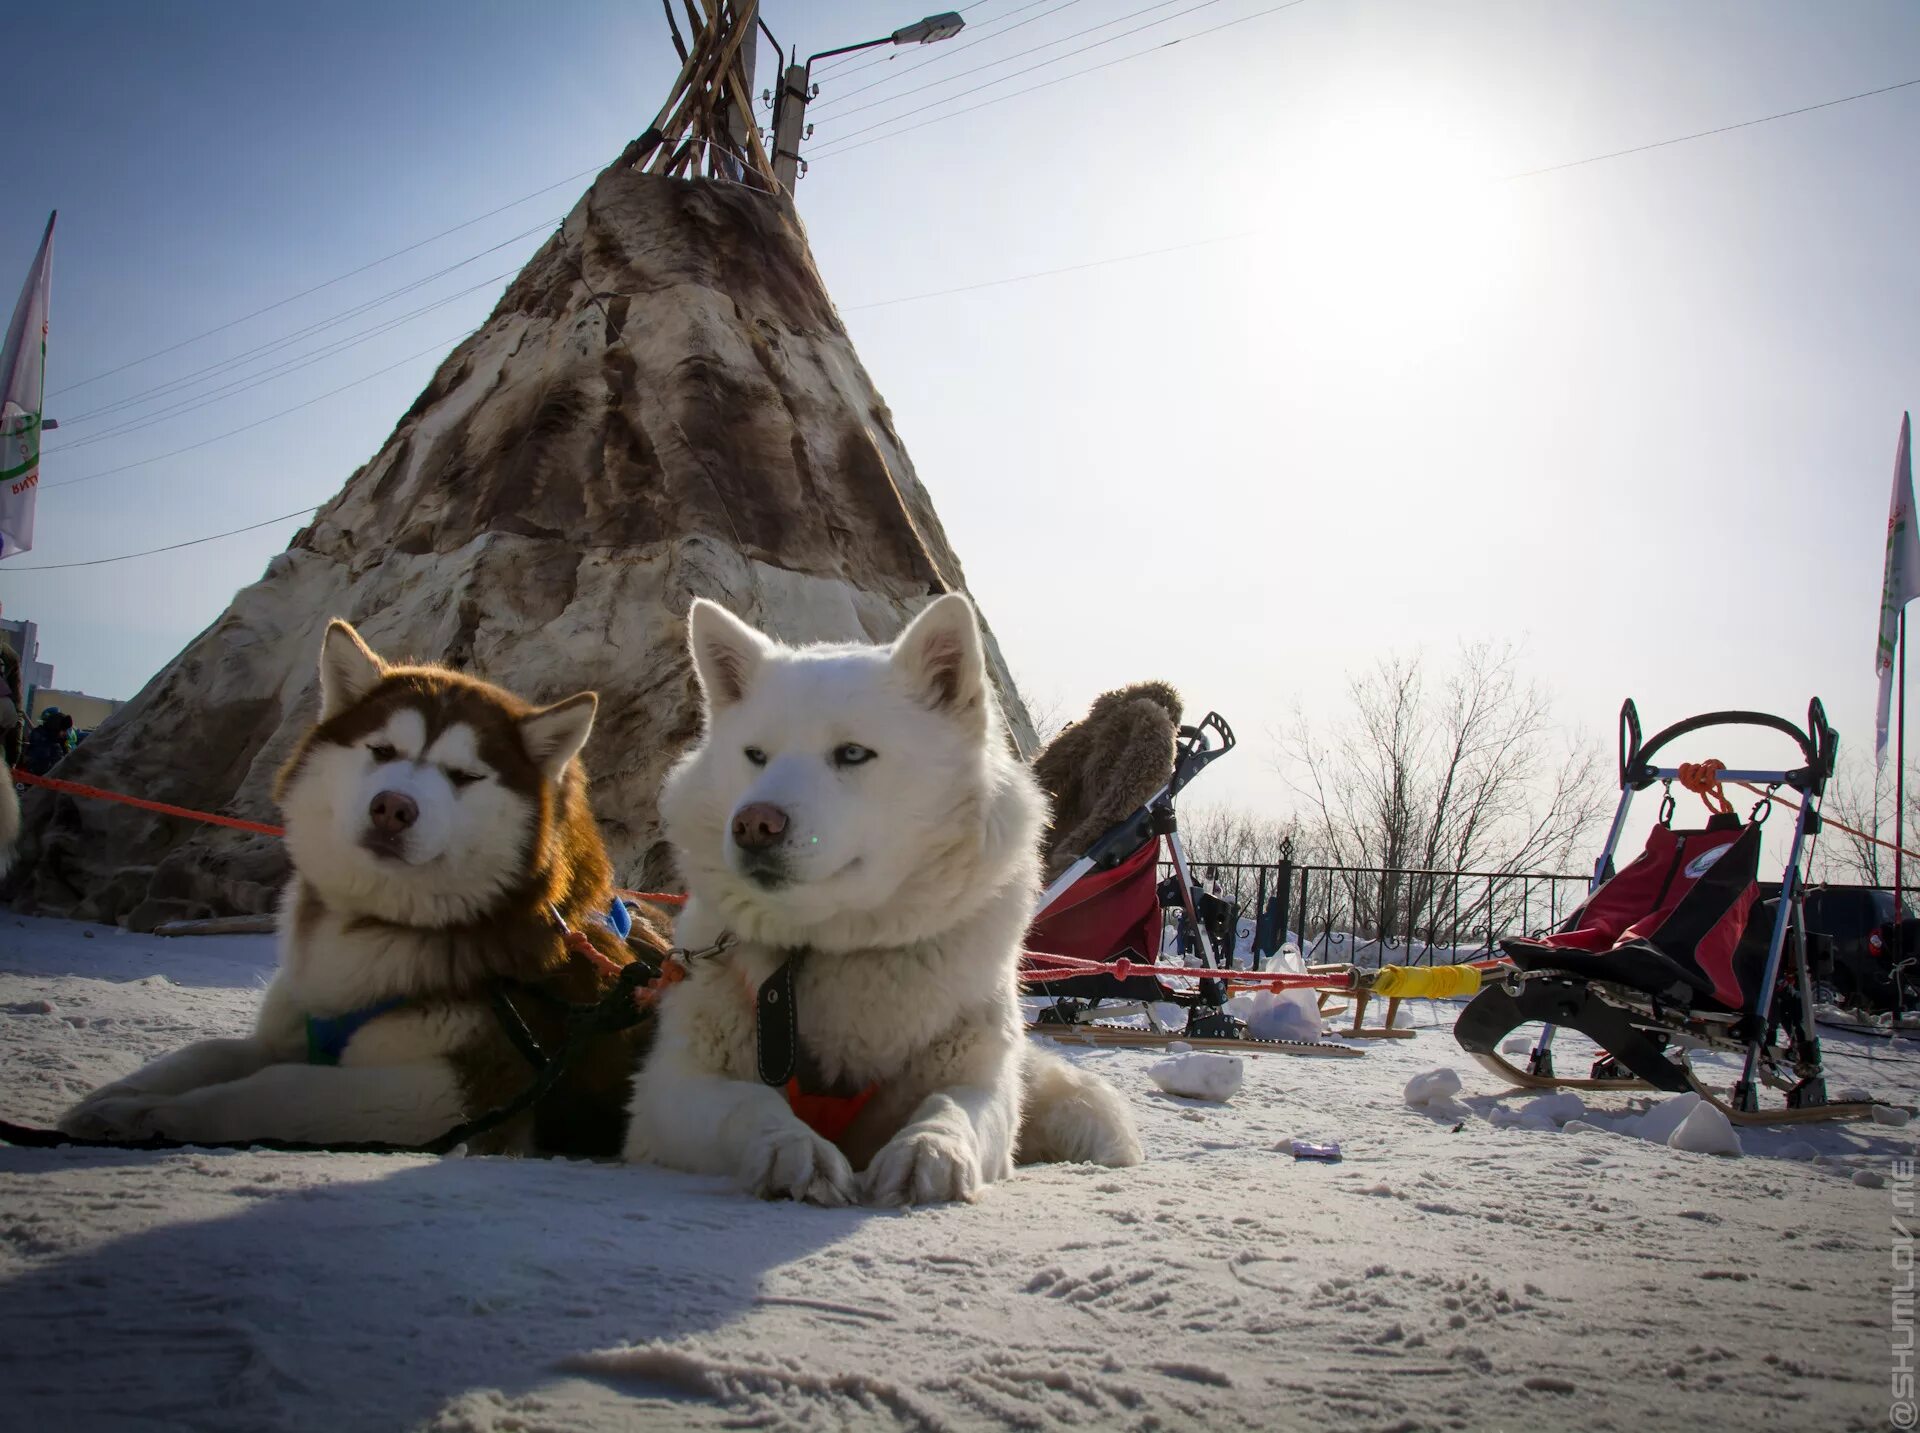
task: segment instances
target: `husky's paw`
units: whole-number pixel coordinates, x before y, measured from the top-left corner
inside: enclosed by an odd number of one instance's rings
[[[173,1100],[168,1096],[135,1090],[108,1087],[90,1096],[63,1114],[57,1122],[57,1127],[66,1134],[89,1139],[141,1139],[166,1133],[165,1115]]]
[[[792,1129],[781,1129],[758,1138],[747,1150],[742,1163],[743,1181],[752,1194],[764,1199],[789,1198],[828,1207],[840,1207],[856,1201],[855,1179],[850,1164],[838,1148],[796,1121]]]
[[[909,1129],[897,1135],[874,1157],[863,1176],[865,1204],[890,1206],[975,1200],[983,1182],[978,1153],[972,1141],[942,1129]]]

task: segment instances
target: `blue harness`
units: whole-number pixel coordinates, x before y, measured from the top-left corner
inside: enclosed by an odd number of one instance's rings
[[[356,1033],[370,1021],[408,1003],[405,997],[396,997],[331,1017],[307,1016],[305,1022],[307,1042],[307,1064],[337,1066],[346,1047]]]
[[[376,1018],[408,1004],[407,997],[394,997],[335,1016],[323,1017],[308,1015],[305,1019],[307,1064],[337,1066],[346,1047],[361,1028]],[[624,903],[616,898],[605,917],[607,925],[624,941],[631,930],[631,915]]]

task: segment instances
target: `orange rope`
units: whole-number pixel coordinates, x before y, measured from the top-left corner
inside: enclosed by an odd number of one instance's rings
[[[116,802],[144,810],[249,832],[277,837],[285,834],[281,827],[175,806],[46,776],[36,775],[21,768],[14,768],[12,774],[15,780],[66,794]]]
[[[162,814],[264,835],[284,836],[282,827],[162,803],[47,776],[34,775],[19,767],[10,772],[15,780],[70,795],[110,801]],[[1717,760],[1681,765],[1678,772],[1682,786],[1700,795],[1710,811],[1731,812],[1721,783],[1712,779],[1713,773],[1726,768],[1723,762]],[[1901,849],[1906,856],[1920,861],[1920,851],[1896,847],[1894,843],[1866,833],[1822,813],[1823,823],[1887,850]],[[632,891],[616,887],[614,894],[623,898],[669,906],[683,905],[687,898],[684,893]],[[1800,802],[1738,780],[1733,784],[1764,798],[1775,799],[1798,811]],[[1708,793],[1721,803],[1716,809]]]
[[[1888,850],[1900,850],[1907,857],[1920,861],[1920,851],[1899,847],[1895,843],[1875,836],[1844,823],[1822,811],[1820,817],[1822,826],[1831,826],[1852,836]],[[1732,783],[1760,797],[1781,802],[1791,809],[1800,810],[1801,803],[1777,792],[1770,792],[1742,781]]]
[[[1716,773],[1725,769],[1725,763],[1716,758],[1703,763],[1681,763],[1678,768],[1679,779],[1682,786],[1700,797],[1710,814],[1718,815],[1731,814],[1734,809],[1726,797],[1721,782],[1716,779]]]
[[[22,768],[13,768],[11,774],[15,780],[69,795],[113,802],[156,813],[268,836],[283,837],[285,828],[154,801],[48,776],[35,775]],[[616,888],[614,894],[622,898],[669,906],[683,905],[687,898],[684,894],[663,892],[642,892]]]

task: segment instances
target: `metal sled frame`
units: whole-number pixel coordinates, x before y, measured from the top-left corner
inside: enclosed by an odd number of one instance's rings
[[[1216,952],[1198,912],[1190,863],[1178,828],[1173,799],[1210,763],[1232,750],[1237,742],[1229,725],[1217,712],[1211,712],[1195,726],[1180,726],[1175,768],[1168,782],[1136,810],[1111,828],[1042,892],[1031,918],[1036,922],[1090,872],[1115,866],[1154,836],[1165,838],[1179,900],[1195,940],[1199,966],[1224,969],[1231,961],[1231,952]],[[1062,997],[1050,1008],[1058,1025],[1049,1022],[1048,1029],[1072,1030],[1081,1023],[1078,1017],[1097,1007],[1101,1015],[1112,1017],[1144,1012],[1155,1034],[1166,1035],[1150,1006],[1143,1002]],[[1224,987],[1215,993],[1203,990],[1197,1008],[1189,1014],[1189,1032],[1229,1034],[1217,1009],[1226,999]],[[1138,973],[1152,975],[1150,962]],[[1150,961],[1158,961],[1158,951],[1147,953]],[[1194,1029],[1196,1016],[1202,1029]]]
[[[1819,805],[1834,768],[1838,740],[1817,697],[1809,703],[1806,731],[1770,714],[1746,711],[1710,712],[1675,723],[1644,742],[1635,702],[1626,699],[1620,712],[1618,773],[1621,795],[1588,891],[1595,891],[1612,874],[1614,857],[1634,796],[1655,784],[1679,779],[1679,767],[1655,765],[1656,754],[1680,738],[1716,726],[1755,726],[1787,735],[1798,745],[1805,764],[1793,769],[1721,769],[1714,779],[1790,788],[1801,795],[1761,980],[1749,1003],[1764,1006],[1740,1012],[1671,1009],[1640,990],[1551,970],[1512,971],[1477,999],[1506,1000],[1525,1025],[1552,1009],[1611,1029],[1622,1049],[1644,1039],[1662,1056],[1670,1045],[1680,1059],[1659,1061],[1673,1068],[1673,1078],[1559,1078],[1554,1071],[1552,1046],[1557,1026],[1548,1019],[1522,1070],[1500,1054],[1497,1037],[1470,1039],[1456,1024],[1464,1048],[1486,1067],[1519,1087],[1589,1090],[1692,1089],[1739,1123],[1866,1117],[1871,1104],[1830,1104],[1813,1019],[1812,987],[1805,940],[1803,857],[1808,839],[1820,830]],[[1689,1055],[1699,1049],[1743,1053],[1745,1066],[1728,1099],[1722,1099],[1693,1074]],[[1779,1010],[1780,966],[1791,950],[1796,998]],[[1786,1090],[1787,1109],[1762,1112],[1758,1092],[1761,1082]],[[1771,1035],[1784,1026],[1785,1050],[1775,1051]]]

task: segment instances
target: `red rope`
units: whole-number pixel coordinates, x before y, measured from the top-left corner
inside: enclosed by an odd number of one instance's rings
[[[284,828],[162,803],[46,776],[36,775],[14,767],[13,776],[17,780],[66,794],[116,802],[144,810],[259,834],[279,837],[284,835]]]
[[[1138,963],[1125,958],[1104,962],[1028,950],[1020,977],[1024,984],[1041,984],[1093,975],[1109,975],[1122,981],[1133,976],[1165,977],[1170,976],[1221,980],[1234,985],[1275,990],[1301,989],[1348,990],[1352,984],[1345,976],[1302,974],[1290,972],[1260,972]],[[1486,959],[1464,963],[1484,970],[1505,964],[1502,959]],[[1032,962],[1054,962],[1054,968],[1034,968]]]
[[[285,828],[150,800],[48,776],[37,775],[17,767],[11,770],[14,780],[69,795],[109,801],[157,813],[262,835],[284,837]],[[623,898],[670,906],[684,904],[687,896],[678,893],[634,891],[616,888],[614,894]]]

